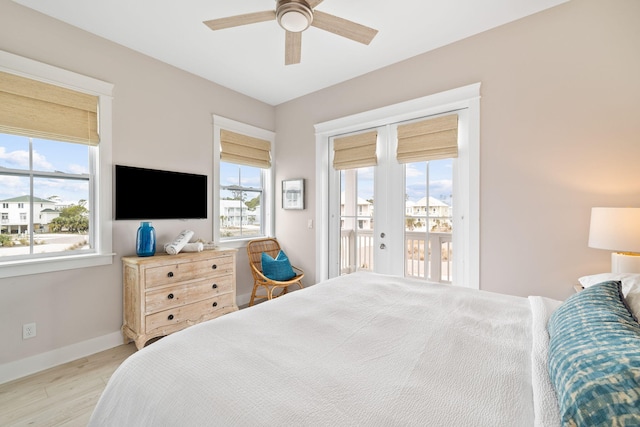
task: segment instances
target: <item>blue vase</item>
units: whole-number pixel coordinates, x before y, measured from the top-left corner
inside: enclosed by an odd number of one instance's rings
[[[136,248],[136,252],[137,256],[142,257],[146,257],[155,255],[156,245],[156,236],[154,227],[152,227],[150,222],[141,222],[141,224],[137,231]]]

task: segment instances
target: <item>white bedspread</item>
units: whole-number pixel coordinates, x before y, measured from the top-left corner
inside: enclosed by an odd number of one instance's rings
[[[194,326],[149,345],[126,360],[112,376],[92,416],[90,426],[451,426],[512,426],[555,425],[553,418],[534,420],[534,414],[550,410],[543,406],[549,395],[532,389],[542,381],[532,381],[532,353],[533,333],[547,330],[532,327],[532,303],[522,298],[367,273],[356,273],[300,290],[277,299]]]

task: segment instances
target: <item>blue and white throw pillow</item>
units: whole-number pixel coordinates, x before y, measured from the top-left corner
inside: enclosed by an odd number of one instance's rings
[[[293,269],[287,256],[281,249],[275,259],[263,251],[261,260],[262,264],[262,271],[265,276],[272,280],[279,281],[285,281],[297,276]]]
[[[607,281],[588,288],[568,298],[552,315],[548,324],[550,343],[548,365],[550,377],[556,391],[563,426],[640,426],[640,325],[627,306],[621,292],[621,283],[617,281]]]

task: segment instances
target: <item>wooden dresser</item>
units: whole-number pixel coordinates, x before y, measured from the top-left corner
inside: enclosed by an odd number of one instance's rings
[[[123,257],[123,322],[122,331],[125,343],[133,340],[138,349],[142,348],[149,339],[167,335],[203,321],[215,318],[238,309],[236,302],[236,249],[217,249],[199,252],[170,255],[162,253],[151,257]]]

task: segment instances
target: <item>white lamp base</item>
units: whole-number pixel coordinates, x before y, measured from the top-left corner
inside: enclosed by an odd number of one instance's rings
[[[617,253],[613,252],[612,255],[611,266],[612,264],[612,273],[640,273],[640,255],[632,255],[621,253]]]

